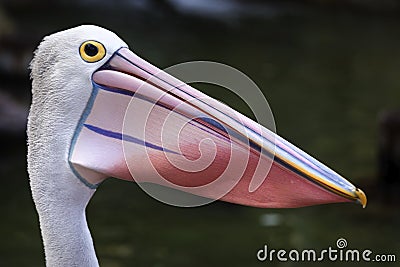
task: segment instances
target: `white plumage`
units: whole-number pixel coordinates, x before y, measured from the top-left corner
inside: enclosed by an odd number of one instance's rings
[[[89,230],[86,222],[85,213],[86,206],[95,191],[86,186],[76,178],[69,167],[68,158],[69,147],[77,124],[88,100],[92,90],[91,77],[93,71],[100,67],[119,48],[127,45],[114,33],[99,27],[86,25],[53,34],[45,38],[38,48],[31,64],[32,92],[32,103],[28,123],[28,169],[33,198],[38,212],[45,251],[47,266],[97,266],[98,264]],[[106,47],[107,55],[97,63],[87,63],[81,60],[78,51],[80,44],[87,40],[100,40]]]

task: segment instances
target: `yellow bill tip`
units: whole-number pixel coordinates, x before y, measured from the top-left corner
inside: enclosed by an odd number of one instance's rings
[[[367,203],[367,198],[365,194],[361,189],[357,188],[355,192],[356,196],[357,196],[357,200],[363,207],[364,208],[366,207]]]

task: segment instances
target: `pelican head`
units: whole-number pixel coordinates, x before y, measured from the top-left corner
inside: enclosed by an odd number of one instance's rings
[[[159,184],[211,199],[218,199],[244,205],[267,208],[286,208],[336,202],[357,202],[366,205],[365,195],[347,180],[301,150],[255,122],[164,72],[134,54],[116,34],[97,26],[84,25],[56,33],[44,38],[36,51],[31,66],[32,90],[32,102],[28,124],[28,168],[33,198],[38,212],[48,266],[94,266],[98,264],[85,217],[85,207],[99,184],[108,177],[113,177],[145,184]],[[261,182],[254,189],[250,189],[253,178]],[[222,177],[224,181],[213,183]]]

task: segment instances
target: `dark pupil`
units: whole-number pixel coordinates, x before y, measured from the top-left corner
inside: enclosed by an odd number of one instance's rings
[[[91,57],[96,56],[98,52],[98,48],[94,45],[89,43],[90,44],[86,44],[84,50],[87,55]]]

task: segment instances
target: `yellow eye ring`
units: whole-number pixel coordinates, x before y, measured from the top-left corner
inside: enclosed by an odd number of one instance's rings
[[[91,63],[96,62],[102,59],[103,59],[106,54],[106,50],[104,46],[100,43],[96,41],[91,40],[83,42],[79,48],[79,52],[82,59],[87,62]]]

